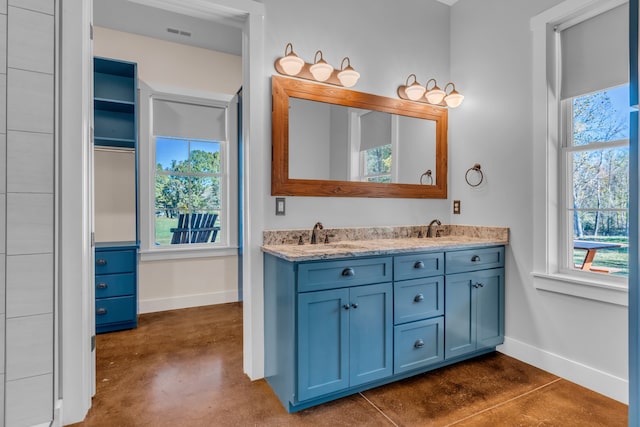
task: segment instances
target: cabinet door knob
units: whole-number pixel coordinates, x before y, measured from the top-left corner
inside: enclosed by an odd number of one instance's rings
[[[355,274],[355,272],[353,268],[349,267],[350,268],[346,268],[342,271],[341,275],[346,277],[347,276],[354,276]]]
[[[416,261],[414,265],[414,268],[417,269],[423,269],[425,266],[423,261]]]
[[[414,298],[414,302],[420,302],[424,300],[424,295],[422,294],[417,294]]]
[[[349,310],[350,306],[348,304],[344,304],[343,307],[345,310]]]
[[[96,287],[99,289],[104,289],[108,288],[108,284],[104,282],[99,282],[101,283],[96,284]]]
[[[352,303],[351,306],[353,309],[357,309],[358,308],[358,304],[356,303]]]
[[[471,258],[471,262],[480,262],[481,260],[481,259],[478,255],[475,255]]]
[[[96,314],[99,315],[103,315],[107,314],[107,309],[105,308],[99,308],[96,310]]]
[[[484,284],[482,283],[478,283],[475,285],[479,288],[483,288],[484,286]]]
[[[97,259],[96,261],[96,265],[102,266],[107,265],[107,260],[105,259]]]
[[[414,347],[417,348],[422,348],[424,345],[424,341],[421,339],[419,339],[414,343]]]

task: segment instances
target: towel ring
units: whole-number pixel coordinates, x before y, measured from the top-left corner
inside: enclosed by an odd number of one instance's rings
[[[465,175],[465,179],[468,185],[472,187],[477,187],[483,182],[484,176],[479,163],[477,163],[467,170]],[[477,173],[469,175],[473,171]],[[470,175],[472,178],[470,180]],[[475,179],[472,177],[477,177]]]
[[[429,185],[433,185],[433,178],[431,169],[428,170],[420,176],[420,184],[425,185],[424,181],[423,183],[423,178],[427,177],[429,181],[428,184]]]

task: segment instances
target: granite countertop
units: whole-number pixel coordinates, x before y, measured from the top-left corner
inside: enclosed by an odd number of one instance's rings
[[[318,239],[321,243],[325,235],[333,236],[334,241],[327,243],[309,244],[307,238],[309,230],[290,230],[270,231],[263,233],[264,239],[263,251],[289,261],[304,261],[362,256],[387,255],[421,251],[436,251],[456,249],[466,249],[483,246],[500,245],[505,245],[509,243],[508,227],[496,227],[450,226],[438,227],[444,231],[443,237],[423,238],[411,237],[412,233],[417,235],[420,226],[413,227],[383,227],[383,238],[377,238],[382,234],[376,227],[363,229],[330,229],[321,231]],[[294,242],[302,236],[306,244],[300,245]],[[397,229],[398,233],[394,233],[389,229]]]

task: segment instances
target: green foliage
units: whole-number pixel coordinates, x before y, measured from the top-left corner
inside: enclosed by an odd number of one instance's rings
[[[368,176],[367,181],[372,182],[390,182],[391,178],[390,174],[392,163],[392,152],[391,143],[383,146],[372,148],[365,151],[365,176]]]

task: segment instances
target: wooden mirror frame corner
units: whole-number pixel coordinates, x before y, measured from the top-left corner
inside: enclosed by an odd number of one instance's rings
[[[448,128],[448,109],[400,99],[395,99],[322,84],[274,75],[272,79],[272,163],[271,196],[363,197],[382,198],[430,198],[447,199],[447,182],[448,152],[447,138]],[[436,162],[435,185],[405,184],[303,179],[290,179],[289,174],[289,97],[395,114],[434,121],[436,126]]]

